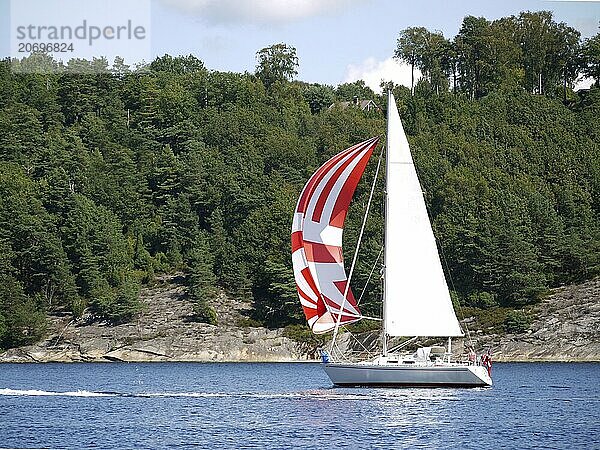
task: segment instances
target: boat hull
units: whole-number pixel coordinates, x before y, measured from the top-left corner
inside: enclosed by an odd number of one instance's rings
[[[328,363],[324,365],[325,371],[334,384],[340,386],[411,386],[434,387],[483,387],[492,385],[492,381],[484,367],[468,365],[393,365],[384,365]]]

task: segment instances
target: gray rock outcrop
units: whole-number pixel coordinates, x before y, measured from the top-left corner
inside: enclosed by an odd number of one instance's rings
[[[490,346],[493,350],[495,360],[502,361],[600,361],[600,277],[587,282],[555,289],[551,295],[534,307],[534,320],[527,332],[518,334],[478,336],[476,340],[479,346]]]
[[[173,276],[162,276],[155,286],[143,289],[141,298],[147,308],[137,319],[129,323],[115,326],[101,323],[86,324],[86,316],[78,321],[58,316],[50,318],[50,333],[47,339],[35,345],[9,350],[0,355],[0,362],[146,361],[295,361],[312,360],[317,357],[315,349],[285,337],[282,329],[270,330],[265,328],[240,326],[245,312],[250,309],[250,304],[221,295],[212,305],[217,312],[218,326],[192,321],[193,305],[186,297],[186,288]],[[580,284],[559,288],[534,308],[534,320],[528,332],[517,334],[497,334],[489,335],[475,330],[470,334],[476,349],[491,348],[496,361],[600,361],[600,278]],[[367,348],[375,355],[378,351],[378,332],[371,332],[358,337],[361,342],[356,342],[347,335],[340,336],[339,346],[361,352]],[[464,339],[455,339],[453,343],[453,351],[456,356],[464,354]],[[421,343],[432,346],[431,341]]]
[[[77,322],[64,317],[50,317],[50,334],[47,339],[35,345],[9,350],[0,356],[0,362],[18,362],[139,361],[294,361],[312,358],[298,343],[283,336],[283,329],[272,330],[256,327],[241,327],[237,324],[251,305],[222,296],[212,305],[217,312],[218,326],[193,321],[193,304],[187,300],[185,286],[174,282],[175,276],[158,278],[156,286],[143,289],[141,298],[147,308],[136,320],[129,323],[113,326],[103,323],[86,324],[86,316]]]

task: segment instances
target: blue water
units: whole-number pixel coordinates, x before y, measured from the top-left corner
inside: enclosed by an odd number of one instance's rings
[[[386,448],[526,449],[545,448],[600,449],[600,364],[494,364],[494,388],[448,389],[333,388],[319,364],[262,364],[109,363],[105,364],[0,364],[0,448],[100,448],[115,449],[138,448]]]

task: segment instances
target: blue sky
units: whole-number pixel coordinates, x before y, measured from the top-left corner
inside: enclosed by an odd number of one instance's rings
[[[211,69],[242,72],[255,70],[255,51],[274,43],[283,42],[296,47],[300,61],[298,78],[310,82],[336,84],[358,78],[401,77],[408,79],[408,71],[395,65],[391,60],[399,31],[410,26],[424,26],[429,29],[442,31],[446,37],[453,37],[459,30],[463,17],[467,15],[483,16],[490,19],[516,14],[525,10],[552,10],[557,21],[563,21],[582,32],[583,38],[599,33],[600,1],[496,0],[424,0],[420,1],[390,0],[149,0],[151,4],[151,55],[155,56],[165,54],[195,54]],[[4,56],[9,54],[10,0],[0,0],[0,50]],[[69,9],[62,7],[67,0],[43,0],[47,3],[55,4],[63,17],[68,17]]]

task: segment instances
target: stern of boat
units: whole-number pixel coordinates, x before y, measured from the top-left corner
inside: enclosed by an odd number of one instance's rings
[[[468,368],[470,372],[486,386],[490,386],[490,388],[493,384],[491,377],[490,377],[486,368],[482,366],[477,366],[473,365],[475,366],[469,366]]]

